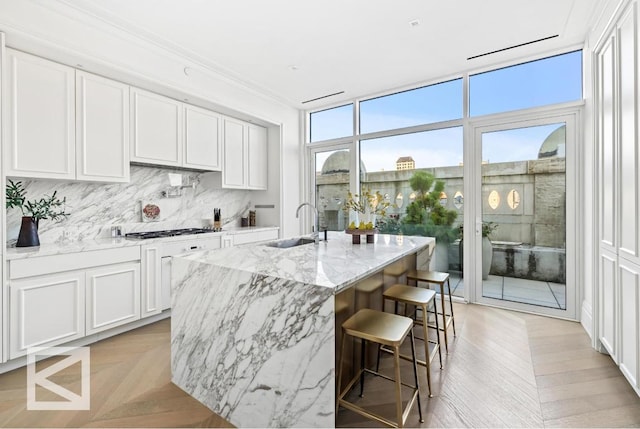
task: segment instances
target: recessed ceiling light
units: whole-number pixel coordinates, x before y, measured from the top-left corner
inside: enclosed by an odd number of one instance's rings
[[[410,26],[412,27],[416,27],[420,25],[420,21],[419,19],[416,19],[409,21]]]

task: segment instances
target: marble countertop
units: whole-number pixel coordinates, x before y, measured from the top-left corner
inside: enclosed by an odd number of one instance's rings
[[[309,244],[288,248],[277,248],[261,244],[199,252],[178,257],[186,260],[265,275],[334,289],[334,294],[353,283],[378,271],[390,263],[435,244],[435,239],[431,237],[401,236],[382,234],[376,234],[374,243],[368,243],[352,244],[351,237],[343,232],[329,232],[328,239],[317,244]]]
[[[220,232],[212,232],[208,233],[140,240],[130,240],[123,237],[119,238],[107,238],[88,240],[61,242],[44,244],[34,247],[7,247],[5,256],[7,260],[11,260],[55,255],[107,249],[114,248],[169,242],[191,240],[219,236],[278,229],[278,227],[239,227],[235,228],[226,228]]]

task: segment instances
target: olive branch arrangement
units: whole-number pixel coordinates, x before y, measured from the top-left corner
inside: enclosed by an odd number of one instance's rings
[[[54,191],[50,196],[46,195],[39,199],[28,201],[26,199],[26,191],[20,181],[14,182],[9,179],[6,188],[6,209],[19,207],[23,216],[31,217],[37,225],[40,220],[44,219],[59,220],[70,214],[65,212],[66,196],[61,201],[57,196],[57,191]]]

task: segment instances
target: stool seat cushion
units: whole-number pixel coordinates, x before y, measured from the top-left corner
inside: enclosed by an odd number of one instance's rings
[[[436,294],[435,290],[410,286],[399,284],[395,284],[385,291],[382,295],[386,298],[413,305],[423,305],[428,303],[433,300]]]
[[[370,293],[382,287],[384,283],[382,278],[378,277],[370,277],[361,281],[356,284],[356,291],[364,293]]]
[[[449,274],[441,272],[434,271],[414,270],[410,270],[407,274],[407,279],[427,282],[434,283],[443,283],[449,278]]]
[[[412,328],[414,322],[411,318],[369,309],[361,309],[341,325],[345,333],[351,336],[390,346],[399,346]]]

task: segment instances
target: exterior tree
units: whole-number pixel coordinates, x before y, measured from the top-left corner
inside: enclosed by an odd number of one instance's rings
[[[457,235],[457,231],[452,226],[456,219],[458,214],[456,210],[450,210],[444,207],[440,202],[440,196],[444,189],[444,181],[436,180],[433,175],[425,171],[416,171],[409,180],[410,187],[416,192],[416,199],[408,205],[406,211],[406,215],[402,220],[401,232],[413,235],[434,236],[437,240],[447,243],[453,241]]]

